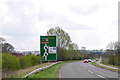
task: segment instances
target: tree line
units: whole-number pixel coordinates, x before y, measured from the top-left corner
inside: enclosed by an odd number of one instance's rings
[[[31,55],[23,56],[16,56],[12,54],[11,53],[15,52],[15,48],[9,43],[7,43],[5,39],[1,37],[0,38],[0,55],[2,58],[0,61],[2,66],[1,66],[3,74],[1,75],[4,76],[7,74],[4,75],[4,73],[9,72],[15,71],[21,69],[27,68],[35,65],[40,64],[40,56]],[[80,60],[81,58],[81,57],[78,45],[72,42],[70,36],[62,29],[58,27],[54,27],[56,28],[51,28],[47,33],[47,35],[56,35],[57,37],[57,50],[58,54],[57,52],[58,61],[61,60],[65,61],[66,60]],[[10,75],[9,73],[8,75]]]
[[[107,47],[106,51],[103,55],[102,53],[102,63],[106,64],[117,65],[115,66],[120,66],[120,61],[119,63],[120,59],[120,42],[118,41],[114,42],[110,42]]]
[[[47,31],[47,35],[49,36],[53,36],[53,35],[57,36],[57,57],[58,61],[75,60],[79,60],[88,58],[95,59],[97,57],[103,56],[102,57],[102,63],[106,64],[110,64],[118,66],[120,66],[120,63],[117,61],[120,61],[120,42],[111,42],[108,46],[108,48],[105,53],[101,55],[91,52],[85,51],[87,50],[82,50],[82,52],[80,52],[80,50],[77,44],[73,43],[68,33],[66,32],[62,29],[58,27],[54,27],[56,28],[51,28],[51,29]],[[2,68],[3,73],[4,72],[9,71],[15,71],[21,69],[27,68],[35,65],[40,64],[40,56],[30,55],[24,56],[20,56],[18,57],[14,55],[8,53],[11,53],[15,51],[14,49],[16,49],[9,43],[7,43],[5,39],[1,37],[0,38],[0,56],[2,56],[2,60],[0,60],[1,64],[0,65],[4,66]]]
[[[57,36],[57,54],[58,60],[80,60],[81,58],[81,57],[78,45],[72,42],[71,38],[70,38],[69,34],[62,29],[58,27],[54,27],[56,28],[51,28],[51,29],[47,31],[47,35],[49,36],[53,36],[53,35]]]

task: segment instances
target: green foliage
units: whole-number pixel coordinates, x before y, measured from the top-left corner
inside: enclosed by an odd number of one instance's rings
[[[108,60],[110,59],[107,58],[102,58],[102,63],[107,64],[108,64]]]
[[[20,68],[19,65],[19,61],[16,57],[16,56],[6,53],[5,53],[3,54],[2,55],[2,69],[3,73],[5,71],[14,71],[19,69]]]
[[[102,63],[106,64],[117,65],[115,66],[120,66],[120,62],[119,64],[120,58],[119,59],[120,55],[120,54],[112,55],[112,53],[109,57],[103,58],[102,59]]]
[[[25,68],[39,64],[40,58],[39,56],[29,55],[25,56],[23,56],[19,57],[20,68]]]
[[[67,34],[69,33],[67,33],[62,29],[58,27],[54,27],[56,28],[51,28],[47,33],[47,35],[56,35],[57,37],[57,47],[60,47],[66,49],[69,45],[71,43],[71,39],[69,35]]]
[[[114,60],[115,62],[114,58],[116,57],[112,56],[109,58],[109,59],[108,63],[114,65],[115,65]]]
[[[26,68],[39,64],[40,59],[39,56],[32,55],[22,56],[17,58],[17,57],[13,55],[8,53],[4,53],[3,55],[2,53],[2,68],[3,72],[8,71],[14,71],[20,69]]]
[[[32,62],[33,64],[31,57],[29,56],[22,56],[19,58],[20,68],[26,68],[32,66]]]
[[[81,57],[78,46],[77,44],[72,43],[71,39],[68,33],[67,33],[62,29],[58,27],[54,27],[56,28],[51,28],[47,33],[48,37],[50,35],[56,35],[57,37],[57,53],[58,57],[57,55],[59,61],[60,60],[70,60],[75,59],[73,60],[81,59]]]
[[[64,63],[65,65],[65,62],[61,62],[61,63],[55,65],[45,70],[39,72],[35,74],[29,76],[28,78],[56,78],[58,77],[58,73],[60,68]],[[53,79],[53,80],[54,80],[55,79]]]
[[[2,70],[2,53],[0,53],[0,73]]]
[[[114,61],[115,59],[115,64],[120,67],[120,61],[119,63],[120,59],[120,54],[118,54],[116,55]]]
[[[41,79],[39,78],[52,78],[52,80],[56,80],[56,78],[58,78],[59,71],[61,66],[67,63],[74,62],[78,61],[76,60],[72,60],[74,61],[70,60],[70,61],[65,61],[55,65],[49,68],[42,71],[39,71],[38,73],[28,76],[28,79],[32,78],[30,79],[35,78]],[[45,79],[48,80],[50,79]]]
[[[69,50],[65,50],[64,57],[65,55],[65,60],[72,60],[72,52],[71,54]]]
[[[39,64],[40,58],[39,56],[30,55],[32,62],[32,64],[33,66]]]
[[[102,63],[107,64],[118,66],[120,66],[120,62],[119,64],[120,58],[119,59],[120,55],[120,42],[112,42],[108,44],[108,49],[105,51],[107,51],[102,57]]]
[[[99,65],[95,62],[92,62],[92,64],[98,67],[99,67],[110,70],[118,72],[120,72],[120,70],[118,69],[114,69],[107,67]]]

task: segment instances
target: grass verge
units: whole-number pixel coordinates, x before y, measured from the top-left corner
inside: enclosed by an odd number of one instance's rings
[[[120,66],[118,66],[107,64],[105,64],[101,62],[99,63],[106,65],[113,67],[120,68]]]
[[[74,60],[76,61],[65,61],[55,65],[49,68],[44,70],[32,75],[28,76],[28,78],[58,78],[58,74],[61,66],[66,63],[78,61],[78,60]],[[79,61],[80,61],[81,60],[79,60]]]
[[[92,62],[92,64],[98,67],[110,70],[118,72],[120,72],[120,70],[116,69],[109,68],[104,66],[99,65],[95,62]]]
[[[44,67],[51,64],[53,62],[48,62],[50,63],[45,63],[33,66],[25,69],[21,69],[17,71],[11,72],[9,72],[10,73],[12,74],[10,74],[6,77],[4,78],[20,78],[24,76],[34,70],[39,68]],[[6,74],[7,74],[9,73],[7,72],[3,73]]]

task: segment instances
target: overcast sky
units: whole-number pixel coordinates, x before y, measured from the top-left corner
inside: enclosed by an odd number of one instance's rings
[[[120,0],[0,0],[0,27],[2,32],[1,36],[5,38],[7,42],[11,43],[14,46],[16,50],[39,50],[39,36],[42,35],[46,35],[46,33],[50,28],[54,28],[56,26],[60,27],[69,34],[73,42],[73,43],[77,43],[80,49],[83,46],[87,48],[88,49],[105,49],[108,44],[112,41],[114,41],[113,42],[118,40],[118,1]]]

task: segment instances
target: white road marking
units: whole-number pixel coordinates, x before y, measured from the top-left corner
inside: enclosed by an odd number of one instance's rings
[[[93,73],[92,71],[88,70],[88,72]]]
[[[94,67],[96,66],[89,65],[87,66]]]
[[[59,72],[59,78],[61,78],[61,69]]]
[[[106,78],[98,74],[96,75],[102,78]]]
[[[84,68],[85,70],[87,69],[85,68]]]

